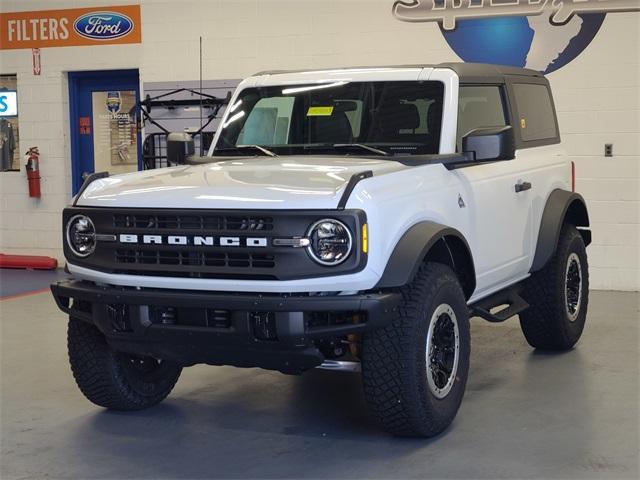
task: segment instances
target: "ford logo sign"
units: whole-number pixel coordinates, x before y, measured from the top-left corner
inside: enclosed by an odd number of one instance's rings
[[[106,11],[92,12],[81,16],[76,19],[73,26],[75,31],[80,35],[86,38],[97,40],[109,40],[123,37],[132,31],[134,25],[132,20],[127,16],[119,13]]]

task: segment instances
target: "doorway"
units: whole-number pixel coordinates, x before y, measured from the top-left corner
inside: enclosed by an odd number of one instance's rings
[[[106,71],[69,72],[70,124],[73,195],[78,192],[86,176],[95,172],[107,171],[111,174],[133,172],[141,169],[141,142],[137,111],[140,95],[138,70],[110,70]]]

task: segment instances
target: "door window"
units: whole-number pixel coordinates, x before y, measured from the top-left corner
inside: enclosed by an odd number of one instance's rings
[[[481,127],[490,127],[505,126],[507,123],[502,96],[501,88],[497,86],[461,86],[459,96],[457,138],[456,144],[458,152],[462,150],[462,137],[472,130]]]

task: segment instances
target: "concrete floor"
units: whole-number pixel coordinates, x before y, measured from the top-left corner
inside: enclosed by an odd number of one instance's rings
[[[50,283],[69,277],[64,273],[62,269],[48,270],[3,269],[0,269],[0,300],[8,299],[30,293],[48,290]]]
[[[75,387],[66,359],[65,320],[47,293],[1,301],[1,479],[51,478],[423,478],[638,478],[639,373],[638,358],[639,294],[593,291],[585,336],[574,351],[558,355],[536,353],[526,345],[516,320],[494,326],[474,319],[472,364],[467,392],[456,421],[444,435],[429,441],[391,438],[378,430],[368,419],[358,375],[315,370],[297,378],[264,371],[200,366],[186,369],[174,392],[162,405],[148,411],[126,414],[107,412],[88,403]]]

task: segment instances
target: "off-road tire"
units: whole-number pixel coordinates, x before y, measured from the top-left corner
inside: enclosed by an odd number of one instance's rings
[[[584,241],[575,226],[566,223],[562,229],[556,251],[545,267],[531,276],[525,283],[523,298],[530,304],[529,308],[520,314],[520,324],[527,342],[533,347],[538,349],[564,351],[572,348],[580,338],[584,328],[588,305],[589,281],[587,256]],[[567,299],[566,280],[570,259],[578,259],[582,281],[579,289],[580,293],[578,307],[573,313],[575,317],[572,321]]]
[[[362,362],[362,374],[365,396],[373,414],[386,431],[398,436],[431,437],[443,432],[452,422],[459,408],[464,394],[469,366],[470,344],[469,319],[465,297],[457,277],[449,267],[438,263],[427,263],[421,266],[412,283],[401,288],[402,300],[398,316],[389,326],[364,334],[363,339]],[[449,378],[453,378],[452,386],[444,398],[439,398],[432,392],[427,379],[427,338],[432,317],[438,308],[445,303],[450,306],[457,320],[459,337],[458,364]]]
[[[109,409],[126,411],[143,409],[158,404],[171,392],[181,373],[181,367],[149,358],[137,358],[113,350],[108,344],[103,334],[93,325],[71,317],[68,324],[68,352],[72,373],[79,388],[86,398],[95,404]],[[147,365],[146,371],[142,372],[139,365],[131,365],[137,362],[141,364],[148,362],[155,362]]]

